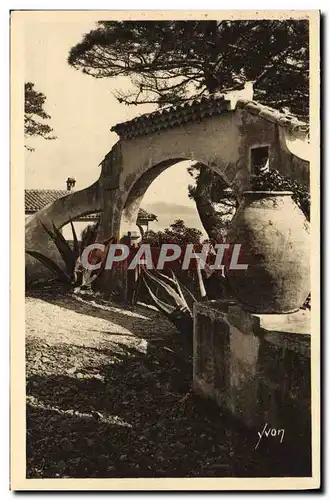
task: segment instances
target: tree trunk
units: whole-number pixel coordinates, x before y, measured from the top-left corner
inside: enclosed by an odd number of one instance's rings
[[[213,244],[222,240],[225,234],[223,216],[217,213],[211,200],[211,189],[214,178],[212,173],[209,168],[203,165],[199,165],[200,173],[197,180],[193,196],[201,222],[212,244]]]
[[[226,225],[223,214],[216,211],[212,197],[212,189],[214,189],[214,183],[215,177],[213,172],[206,166],[199,164],[199,174],[196,181],[196,187],[190,193],[195,201],[197,210],[202,224],[209,237],[211,244],[221,243],[226,235]],[[231,298],[232,296],[228,282],[226,278],[217,274],[205,280],[206,295],[210,299],[221,298]],[[231,202],[233,209],[237,208],[238,202],[230,198],[225,199],[224,195],[224,201]],[[221,199],[221,187],[219,193]]]

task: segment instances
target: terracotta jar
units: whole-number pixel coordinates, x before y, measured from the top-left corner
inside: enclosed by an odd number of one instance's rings
[[[238,263],[248,264],[248,269],[228,270],[228,278],[234,295],[244,308],[251,312],[260,313],[289,313],[298,310],[303,304],[310,292],[310,246],[309,237],[310,225],[303,213],[292,199],[292,192],[286,191],[281,192],[269,191],[245,191],[243,195],[243,199],[233,219],[228,234],[227,241],[232,244],[237,243],[242,244]]]

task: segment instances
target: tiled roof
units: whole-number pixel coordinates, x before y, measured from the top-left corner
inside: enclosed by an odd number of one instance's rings
[[[212,116],[219,115],[230,111],[230,102],[225,94],[220,95],[205,97],[176,106],[170,106],[141,116],[129,121],[117,124],[111,128],[111,131],[115,131],[120,137],[129,139],[138,136],[151,134],[165,129],[177,127],[183,124],[190,122],[201,121],[205,118]],[[292,115],[284,113],[254,101],[242,100],[237,100],[237,107],[244,108],[249,112],[255,115],[258,115],[267,120],[278,123],[281,126],[308,132],[308,125],[300,121]]]
[[[156,215],[149,213],[145,210],[140,208],[139,211],[138,216],[138,220],[142,222],[143,221],[153,221],[157,220],[157,219]]]
[[[267,120],[277,124],[283,127],[289,128],[291,130],[295,130],[307,133],[309,129],[309,125],[307,123],[300,120],[295,116],[291,114],[282,112],[278,110],[265,105],[259,103],[255,101],[239,100],[237,103],[237,107],[245,109],[252,114],[257,115]]]
[[[29,189],[25,191],[25,212],[35,212],[39,210],[50,203],[62,197],[66,196],[69,192],[65,190],[57,190],[51,189],[53,190],[39,189]]]
[[[29,214],[34,213],[43,208],[50,203],[73,192],[65,190],[45,189],[26,189],[25,192],[25,213]],[[98,214],[89,214],[83,216],[83,219],[97,220]]]
[[[70,191],[63,190],[59,190],[33,189],[25,189],[25,213],[30,214],[34,213],[51,203],[60,198],[70,194]],[[149,213],[143,209],[140,209],[138,216],[139,222],[150,221],[158,220],[154,214]],[[82,217],[84,219],[97,220],[99,214],[89,214]]]

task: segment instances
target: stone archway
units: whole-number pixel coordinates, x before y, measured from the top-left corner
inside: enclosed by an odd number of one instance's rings
[[[61,263],[57,249],[43,228],[42,224],[52,229],[53,222],[58,229],[64,226],[72,220],[73,221],[79,217],[93,213],[101,212],[103,204],[102,189],[99,181],[85,189],[80,191],[74,192],[56,200],[28,218],[25,225],[25,248],[38,251],[50,257],[56,262]],[[46,278],[50,276],[50,272],[31,256],[26,253],[25,260],[26,278],[27,282],[33,281],[40,278]]]
[[[307,141],[306,125],[262,105],[240,101],[235,111],[229,111],[227,100],[220,100],[217,105],[212,102],[216,109],[210,110],[210,100],[205,100],[206,111],[202,103],[192,111],[193,106],[186,108],[185,106],[147,115],[112,128],[121,138],[103,162],[103,176],[114,179],[117,192],[113,206],[104,206],[103,227],[106,233],[108,228],[117,236],[131,224],[135,223],[137,211],[145,190],[160,173],[175,163],[184,160],[198,161],[216,171],[238,194],[248,188],[252,168],[251,151],[259,147],[268,148],[270,168],[275,168],[288,176],[299,180],[306,185],[309,181],[309,162],[302,156],[298,158],[297,153]],[[189,110],[190,116],[185,116],[184,110]],[[295,155],[290,151],[295,144]]]
[[[127,233],[129,231],[137,231],[136,223],[139,211],[145,195],[148,190],[156,179],[160,175],[167,170],[187,160],[184,158],[176,158],[171,160],[167,160],[157,165],[153,166],[139,178],[128,193],[121,217],[119,233],[120,237]],[[173,184],[171,187],[172,194],[175,193],[175,187]],[[226,182],[223,176],[220,174],[221,179]],[[196,205],[195,207],[197,215],[199,213]],[[186,190],[189,185],[185,185]],[[186,168],[186,166],[182,166],[182,168]],[[201,224],[203,225],[203,221],[201,220]],[[198,162],[201,166],[201,162]]]
[[[165,171],[181,161],[186,160],[183,158],[176,159],[166,160],[156,165],[153,166],[142,175],[133,185],[127,195],[124,207],[122,212],[119,229],[119,234],[121,235],[132,229],[136,224],[138,214],[141,203],[146,192],[156,178]]]
[[[205,98],[182,106],[167,108],[118,125],[112,128],[119,136],[119,140],[101,162],[102,170],[98,181],[85,190],[70,194],[40,211],[26,222],[26,247],[49,253],[56,259],[56,253],[42,229],[40,221],[48,224],[51,220],[60,227],[66,224],[69,220],[88,213],[101,211],[100,239],[112,236],[119,237],[121,231],[136,221],[136,214],[144,192],[158,174],[178,161],[187,160],[197,161],[213,169],[238,193],[248,188],[250,175],[253,170],[253,162],[251,152],[257,148],[266,148],[269,155],[269,167],[277,169],[289,177],[300,180],[304,185],[309,185],[309,163],[306,153],[308,142],[308,126],[294,118],[252,101],[238,101],[234,110],[228,97],[224,96]],[[42,272],[39,262],[27,257],[26,268],[28,279],[33,279]]]

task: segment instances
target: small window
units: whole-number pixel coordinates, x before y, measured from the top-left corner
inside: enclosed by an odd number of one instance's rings
[[[257,175],[264,172],[269,170],[269,146],[263,146],[261,147],[256,147],[251,149],[251,174],[253,175]]]

